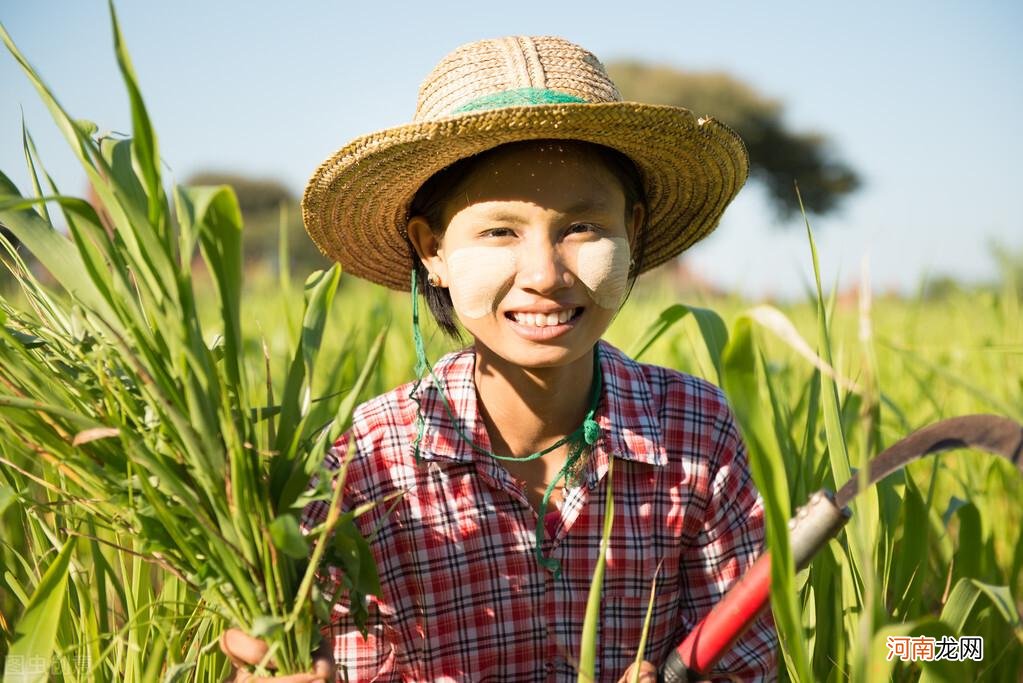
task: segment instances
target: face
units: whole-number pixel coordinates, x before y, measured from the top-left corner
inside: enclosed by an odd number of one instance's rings
[[[446,229],[438,239],[421,216],[410,220],[409,235],[429,271],[440,277],[441,285],[448,288],[459,320],[475,338],[478,349],[523,367],[538,368],[569,364],[586,354],[607,328],[627,290],[631,256],[630,243],[644,216],[640,204],[627,213],[621,184],[591,149],[578,143],[541,143],[517,146],[490,154],[451,193],[443,212]]]

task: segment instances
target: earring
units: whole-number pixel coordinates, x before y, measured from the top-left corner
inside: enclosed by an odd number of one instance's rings
[[[429,272],[427,280],[428,284],[433,287],[437,287],[440,286],[440,279],[438,275],[432,272]]]

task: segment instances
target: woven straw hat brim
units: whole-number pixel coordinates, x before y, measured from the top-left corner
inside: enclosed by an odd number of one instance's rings
[[[462,114],[442,119],[400,126],[357,138],[326,160],[314,173],[304,193],[302,208],[306,230],[322,252],[351,274],[397,290],[409,290],[412,264],[405,233],[409,207],[416,192],[432,175],[459,160],[507,143],[535,139],[583,140],[616,149],[632,159],[641,173],[648,203],[648,213],[644,272],[667,261],[710,233],[748,176],[748,158],[742,140],[730,129],[712,119],[698,119],[689,111],[680,107],[623,102],[517,106]]]

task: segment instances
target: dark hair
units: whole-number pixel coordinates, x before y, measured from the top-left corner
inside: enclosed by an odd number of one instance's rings
[[[528,140],[505,144],[456,162],[433,175],[419,188],[410,205],[409,216],[423,216],[436,236],[441,237],[446,229],[443,213],[444,208],[453,191],[490,155],[511,148],[545,142],[572,143],[583,145],[592,150],[621,185],[625,199],[626,221],[631,221],[634,204],[640,203],[646,208],[646,197],[640,173],[631,159],[616,150],[597,144],[578,141],[564,141]],[[410,241],[409,248],[419,288],[440,329],[451,338],[460,339],[459,329],[448,288],[426,286],[428,271]],[[641,225],[636,236],[634,259],[629,275],[628,297],[638,273],[642,270],[645,254],[646,230]]]

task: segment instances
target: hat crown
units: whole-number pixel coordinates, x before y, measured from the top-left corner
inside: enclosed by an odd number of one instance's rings
[[[591,53],[571,42],[555,36],[514,36],[469,43],[458,48],[443,58],[421,85],[414,122],[434,120],[450,115],[485,98],[516,92],[532,93],[545,92],[568,96],[567,100],[593,103],[622,101],[621,95],[599,60]],[[529,104],[528,97],[524,101],[507,103]]]

